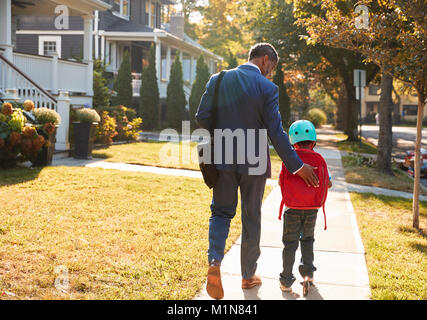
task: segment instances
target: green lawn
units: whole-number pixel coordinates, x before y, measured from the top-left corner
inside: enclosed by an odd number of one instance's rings
[[[372,299],[378,300],[403,299],[413,299],[427,300],[427,202],[420,202],[420,223],[421,231],[412,228],[412,200],[394,197],[379,196],[371,194],[365,194],[351,193],[351,199],[354,206],[361,235],[366,252],[366,258],[372,295]]]
[[[0,295],[0,299],[192,299],[201,288],[206,278],[207,266],[208,224],[210,213],[211,191],[198,179],[108,170],[97,168],[48,167],[43,169],[16,169],[0,172],[0,256],[0,292],[10,292]],[[64,266],[68,269],[70,286],[67,292],[59,292],[54,285],[58,275],[55,271],[58,266]],[[233,220],[227,245],[228,250],[240,233],[240,208]],[[266,195],[271,188],[267,186]]]
[[[337,134],[337,136],[339,140],[337,143],[337,148],[342,151],[353,152],[361,153],[376,154],[377,150],[376,146],[367,141],[364,137],[361,142],[347,141],[348,136],[344,134]]]
[[[373,164],[366,164],[367,159],[356,155],[342,156],[342,162],[344,169],[346,182],[360,185],[371,186],[407,192],[412,193],[414,182],[404,171],[398,169],[396,165],[393,165],[393,176],[379,172],[376,168],[371,166]],[[423,195],[427,195],[427,192],[421,189],[420,192]],[[365,161],[365,164],[360,162]]]
[[[130,144],[114,145],[106,148],[93,151],[93,157],[98,158],[102,158],[109,162],[136,164],[172,168],[195,170],[199,170],[199,166],[197,160],[197,143],[186,144],[178,143],[156,142],[139,142]],[[280,171],[282,162],[275,151],[271,149],[272,175],[272,179],[277,179]]]

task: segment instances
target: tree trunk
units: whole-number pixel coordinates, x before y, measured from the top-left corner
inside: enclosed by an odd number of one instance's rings
[[[383,71],[382,75],[381,86],[381,93],[379,107],[379,137],[377,150],[377,169],[381,172],[391,175],[393,175],[393,172],[391,166],[392,138],[392,111],[393,105],[392,100],[393,78],[385,73]]]
[[[417,132],[415,148],[414,163],[414,180],[413,203],[413,227],[417,229],[419,228],[419,202],[420,180],[420,163],[421,153],[420,155],[422,132],[422,126],[423,112],[425,101],[424,90],[418,90],[418,102],[417,125]]]
[[[346,125],[344,131],[344,132],[348,137],[347,141],[359,141],[358,132],[358,124],[359,104],[356,99],[355,92],[355,87],[353,86],[352,79],[346,78],[344,80],[347,99],[346,101],[347,117]]]
[[[348,100],[346,91],[344,83],[342,83],[339,90],[338,95],[337,107],[336,120],[336,129],[344,131],[347,126],[347,110],[348,104],[347,100]]]

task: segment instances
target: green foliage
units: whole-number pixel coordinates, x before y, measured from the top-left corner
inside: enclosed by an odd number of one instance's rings
[[[24,116],[21,110],[17,109],[15,109],[7,123],[9,127],[12,132],[21,132],[24,126],[26,121]]]
[[[115,118],[111,117],[108,113],[107,111],[103,111],[101,116],[101,120],[97,128],[96,137],[96,142],[110,145],[113,143],[113,139],[118,133],[116,130],[117,124]]]
[[[280,65],[276,68],[275,76],[274,74],[273,82],[279,87],[279,109],[282,119],[282,123],[285,130],[286,130],[286,132],[290,125],[290,118],[291,114],[290,99],[287,93],[286,87],[284,83],[284,76],[283,71]]]
[[[309,110],[307,116],[308,120],[312,122],[315,127],[318,128],[322,126],[322,125],[326,123],[327,117],[324,111],[320,109],[316,108],[313,108]]]
[[[97,111],[100,115],[103,111],[106,111],[111,115],[116,118],[120,116],[120,117],[124,117],[125,116],[130,120],[132,121],[137,115],[135,109],[126,107],[122,105],[118,105],[120,106],[113,106],[105,107],[97,109]]]
[[[140,135],[141,132],[140,129],[142,126],[143,120],[140,118],[135,118],[133,121],[129,122],[125,131],[125,136],[127,139],[128,140],[137,140]]]
[[[102,60],[96,60],[94,63],[93,90],[94,88],[93,105],[94,108],[98,108],[102,107],[109,106],[111,97],[110,92],[107,86],[108,81],[105,76],[105,66]]]
[[[38,124],[41,124],[52,123],[55,125],[60,125],[61,123],[61,118],[59,114],[54,110],[46,108],[37,108],[32,111],[35,117]]]
[[[157,81],[155,55],[155,48],[154,44],[150,47],[149,60],[149,65],[143,70],[142,77],[142,85],[140,91],[140,95],[139,114],[144,120],[144,129],[153,129],[158,127],[159,117],[159,110],[160,98],[158,85]]]
[[[141,132],[141,128],[143,120],[141,118],[137,118],[135,110],[121,106],[117,106],[113,107],[109,107],[97,110],[102,114],[101,122],[97,134],[97,140],[101,143],[110,144],[114,141],[122,141],[137,140]]]
[[[100,117],[96,110],[89,108],[83,108],[75,110],[75,117],[74,121],[85,123],[101,122],[100,121]]]
[[[197,126],[195,122],[195,116],[203,94],[206,88],[206,85],[209,80],[210,75],[207,64],[205,63],[202,55],[200,55],[197,61],[196,72],[196,78],[192,86],[191,94],[189,99],[190,117],[191,127],[196,128]]]
[[[252,30],[247,30],[243,27],[245,23],[244,19],[247,15],[246,9],[242,11],[243,1],[215,0],[210,0],[207,5],[203,6],[199,10],[203,18],[197,26],[196,32],[198,36],[200,44],[217,54],[223,57],[227,57],[230,53],[242,59],[247,59],[247,50],[253,42],[251,36]],[[257,2],[265,3],[260,1]]]
[[[124,105],[128,106],[132,104],[133,91],[132,86],[132,77],[131,72],[130,57],[128,52],[125,52],[122,63],[119,70],[117,78],[115,79],[113,89],[118,95],[112,98],[112,105]]]
[[[183,86],[183,81],[182,66],[179,57],[179,53],[177,52],[176,56],[171,68],[170,80],[167,89],[167,119],[169,127],[173,128],[179,131],[182,129],[182,121],[185,120],[186,110],[185,108],[186,104],[186,100],[184,91]]]
[[[238,67],[238,62],[235,55],[231,54],[230,54],[227,60],[228,65],[227,68],[228,70],[233,69],[237,67]]]
[[[267,0],[262,2],[255,0],[245,0],[249,24],[257,31],[256,36],[257,41],[266,41],[272,43],[277,49],[282,61],[286,65],[286,69],[293,77],[291,90],[287,91],[291,99],[293,108],[299,111],[303,108],[308,109],[308,91],[307,86],[319,83],[330,96],[337,100],[341,82],[345,83],[346,98],[344,109],[350,111],[345,113],[349,118],[344,122],[348,128],[344,128],[350,140],[357,140],[357,106],[353,84],[353,69],[367,69],[367,84],[377,74],[378,68],[373,64],[365,64],[363,56],[342,48],[328,47],[311,39],[305,25],[296,23],[304,18],[309,22],[312,16],[321,16],[325,14],[325,6],[320,2],[315,6],[311,0],[283,1]],[[301,85],[294,85],[294,82],[305,82]],[[354,5],[357,1],[351,1]]]

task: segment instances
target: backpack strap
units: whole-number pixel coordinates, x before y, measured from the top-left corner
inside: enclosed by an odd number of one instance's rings
[[[327,230],[326,214],[325,211],[325,204],[323,204],[323,209],[324,219],[324,223],[325,225],[324,230]]]
[[[322,156],[322,159],[324,163],[324,181],[326,188],[324,201],[323,205],[324,223],[325,225],[324,230],[327,230],[326,214],[325,209],[325,205],[328,192],[329,177],[329,173],[327,167],[326,161],[325,161]]]

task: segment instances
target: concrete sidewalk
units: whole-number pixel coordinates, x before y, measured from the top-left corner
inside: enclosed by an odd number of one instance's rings
[[[315,233],[315,259],[314,263],[318,270],[314,274],[316,287],[312,288],[307,297],[303,297],[302,293],[301,278],[298,272],[298,262],[301,256],[299,248],[296,257],[296,263],[294,267],[294,275],[298,278],[292,287],[295,294],[282,293],[279,286],[279,274],[282,270],[282,221],[278,221],[279,207],[281,200],[280,188],[276,187],[264,202],[262,212],[261,255],[259,259],[257,272],[261,277],[263,282],[261,286],[248,290],[241,290],[240,257],[240,237],[225,256],[221,266],[222,278],[225,293],[224,300],[255,300],[259,299],[276,300],[285,300],[306,299],[310,300],[333,299],[354,300],[369,299],[370,295],[369,281],[365,259],[365,252],[360,236],[353,208],[344,178],[340,152],[334,148],[316,148],[317,151],[323,155],[328,164],[329,169],[333,178],[333,186],[330,190],[326,206],[327,225],[328,229],[324,231],[324,224],[323,211],[319,210]],[[204,284],[202,291],[197,295],[196,300],[212,299],[207,295]]]

